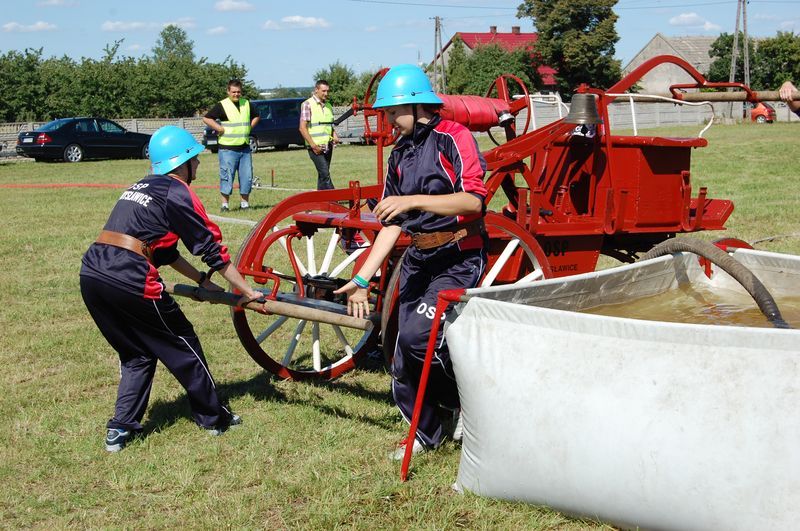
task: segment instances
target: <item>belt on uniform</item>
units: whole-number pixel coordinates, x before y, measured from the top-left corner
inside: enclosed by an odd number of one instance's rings
[[[417,249],[424,250],[436,248],[451,243],[459,241],[469,236],[481,234],[484,230],[484,223],[482,218],[455,227],[453,231],[444,231],[425,233],[415,233],[411,235],[412,243]]]
[[[125,249],[135,253],[143,257],[152,263],[152,250],[147,242],[138,239],[132,236],[114,231],[102,230],[99,235],[95,243],[106,244]]]

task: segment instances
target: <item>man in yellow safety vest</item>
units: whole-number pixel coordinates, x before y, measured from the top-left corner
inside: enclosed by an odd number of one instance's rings
[[[302,104],[299,130],[304,139],[310,157],[316,168],[318,175],[317,190],[334,189],[330,174],[330,165],[332,157],[333,146],[340,142],[333,126],[333,109],[328,99],[329,89],[329,83],[324,80],[318,80],[315,84],[313,95]]]
[[[250,131],[259,121],[259,117],[251,102],[242,97],[242,82],[236,78],[228,81],[227,90],[228,97],[217,103],[203,118],[203,122],[219,133],[218,153],[220,172],[220,192],[222,199],[221,212],[229,212],[229,198],[232,192],[236,173],[238,170],[241,200],[240,207],[243,211],[249,208],[249,196],[252,186],[253,168],[250,145]]]

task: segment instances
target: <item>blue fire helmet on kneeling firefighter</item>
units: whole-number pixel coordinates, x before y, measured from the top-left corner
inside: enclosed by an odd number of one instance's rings
[[[427,76],[421,68],[412,64],[402,64],[393,67],[385,74],[378,86],[376,98],[372,108],[382,108],[407,104],[443,104],[442,100],[436,95]]]
[[[152,136],[149,143],[149,156],[154,174],[166,174],[196,156],[204,150],[202,144],[198,143],[190,133],[184,129],[173,125],[160,127]]]

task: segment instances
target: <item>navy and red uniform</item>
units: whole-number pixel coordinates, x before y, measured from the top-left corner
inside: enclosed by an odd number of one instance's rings
[[[82,296],[91,316],[110,345],[118,352],[121,364],[121,377],[114,414],[107,427],[138,431],[147,405],[157,360],[161,360],[187,391],[194,419],[203,428],[227,427],[232,415],[219,398],[199,340],[192,326],[172,297],[166,293],[157,268],[174,262],[178,257],[177,245],[179,238],[191,253],[198,256],[212,269],[219,270],[231,261],[227,249],[222,243],[220,230],[207,216],[202,203],[186,183],[167,175],[150,175],[130,187],[120,196],[105,226],[105,230],[123,233],[148,243],[153,251],[151,264],[145,257],[123,248],[99,243],[92,244],[83,256],[80,280]]]
[[[486,236],[478,234],[436,248],[423,250],[410,246],[403,257],[399,289],[399,332],[392,365],[392,390],[394,401],[406,419],[411,420],[419,381],[439,292],[446,289],[471,288],[476,286],[486,267]],[[483,181],[486,165],[475,140],[467,128],[457,123],[436,116],[427,124],[416,124],[413,135],[401,138],[390,155],[383,197],[398,195],[444,195],[462,192],[472,193],[483,202],[487,194]],[[417,433],[419,441],[429,447],[439,447],[443,437],[441,422],[437,413],[439,405],[452,410],[459,406],[458,393],[447,346],[440,327],[437,338],[437,345]],[[484,212],[469,216],[444,216],[422,211],[410,211],[396,217],[389,224],[400,224],[403,231],[411,234],[456,230],[456,226],[481,218]]]

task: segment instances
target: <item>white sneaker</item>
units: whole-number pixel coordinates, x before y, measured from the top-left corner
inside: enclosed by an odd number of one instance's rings
[[[463,438],[463,417],[459,408],[454,411],[455,425],[452,434],[452,440],[456,442],[461,442]]]
[[[232,416],[228,424],[224,426],[220,426],[212,428],[206,428],[207,433],[213,436],[217,436],[221,435],[226,431],[231,428],[235,427],[241,424],[242,420],[240,416],[236,414],[232,414]]]
[[[396,450],[395,450],[388,455],[390,459],[395,461],[399,461],[403,460],[406,451],[407,439],[400,442]],[[414,439],[412,450],[412,455],[417,454],[423,452],[427,450],[425,446],[421,444],[418,440]]]
[[[250,206],[248,202],[246,201],[241,201],[240,204],[240,209],[244,210],[249,209]]]

